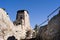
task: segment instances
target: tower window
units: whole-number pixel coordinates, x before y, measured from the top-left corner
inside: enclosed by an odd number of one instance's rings
[[[20,19],[23,19],[23,17],[24,16],[20,15]]]
[[[17,23],[20,24],[22,23]]]
[[[23,17],[20,17],[21,20]]]
[[[16,25],[21,25],[21,23],[17,23]]]

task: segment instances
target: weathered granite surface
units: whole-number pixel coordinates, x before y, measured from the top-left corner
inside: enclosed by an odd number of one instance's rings
[[[28,37],[26,35],[29,35],[26,32],[30,31],[30,33],[34,32],[32,30],[29,26],[26,27],[28,28],[28,31],[26,31],[26,29],[24,29],[25,28],[25,26],[18,25],[17,26],[13,24],[13,22],[10,20],[9,16],[7,15],[7,12],[4,9],[0,8],[0,40],[20,40],[20,39],[24,39]],[[27,19],[28,20],[28,19]],[[32,35],[32,34],[31,34]],[[31,37],[32,37],[32,36]],[[30,38],[30,37],[29,38]]]

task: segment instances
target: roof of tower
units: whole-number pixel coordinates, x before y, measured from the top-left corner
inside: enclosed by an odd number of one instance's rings
[[[17,13],[21,13],[25,11],[28,13],[28,11],[26,10],[18,10]]]

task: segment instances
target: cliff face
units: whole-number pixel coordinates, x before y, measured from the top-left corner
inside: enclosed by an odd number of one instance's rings
[[[14,25],[12,21],[10,19],[6,12],[6,11],[1,8],[0,9],[0,40],[16,40],[25,39],[27,34],[26,33],[27,31],[22,28],[23,27],[25,26],[20,27],[22,26],[21,25],[15,26],[17,25]],[[30,31],[30,33],[31,33],[31,32]]]
[[[48,33],[47,37],[48,35],[48,39],[53,40],[60,40],[59,36],[60,38],[60,12],[52,18],[48,23],[47,29]]]
[[[6,38],[2,38],[4,37],[6,36],[3,36],[7,34],[9,30],[12,30],[10,29],[14,26],[13,25],[10,20],[8,15],[6,13],[1,7],[0,10],[0,31],[1,35],[0,33],[1,37],[0,35],[1,38],[2,36],[1,40],[4,40]],[[8,24],[8,22],[9,22],[9,23]],[[6,34],[6,32],[7,32],[7,33]]]
[[[59,13],[51,18],[51,19],[46,26],[40,27],[39,33],[38,33],[36,38],[39,40],[60,40],[60,10]]]

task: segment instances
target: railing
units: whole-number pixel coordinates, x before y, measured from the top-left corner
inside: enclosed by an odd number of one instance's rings
[[[58,8],[53,11],[53,12],[48,15],[46,20],[39,25],[40,26],[49,21],[50,19],[49,18],[58,10],[60,10],[60,7],[58,7]]]

